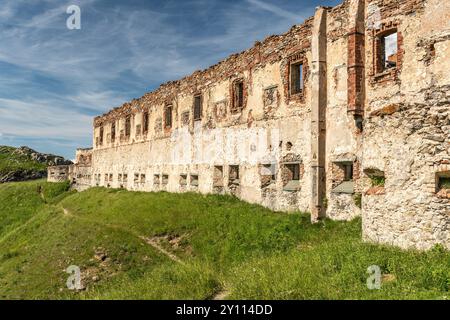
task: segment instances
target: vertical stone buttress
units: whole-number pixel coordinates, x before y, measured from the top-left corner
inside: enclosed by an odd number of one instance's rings
[[[364,61],[365,57],[364,8],[365,5],[364,0],[351,0],[349,8],[350,12],[348,39],[348,63],[347,67],[348,77],[348,112],[352,114],[356,121],[361,121],[364,113],[365,89],[365,76]]]
[[[326,140],[326,107],[327,101],[326,60],[326,48],[327,44],[326,33],[326,19],[327,13],[326,8],[318,7],[314,17],[314,22],[312,34],[312,54],[311,87],[311,176],[312,180],[311,217],[312,222],[316,222],[325,216],[325,209],[323,201],[325,194],[325,160],[326,150],[325,146]]]
[[[347,85],[348,89],[348,106],[347,110],[350,120],[353,116],[355,126],[354,137],[357,145],[355,152],[358,161],[355,164],[354,170],[355,192],[361,193],[362,189],[361,180],[359,179],[362,175],[362,165],[363,157],[362,153],[363,147],[363,138],[362,134],[365,103],[365,0],[350,0],[349,13],[348,46],[348,58],[347,67],[348,81]]]

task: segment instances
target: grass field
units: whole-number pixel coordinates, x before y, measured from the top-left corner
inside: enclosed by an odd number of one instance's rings
[[[326,220],[319,224],[311,225],[308,216],[300,213],[293,214],[275,213],[256,205],[251,205],[228,196],[187,194],[178,195],[165,193],[134,193],[121,190],[94,188],[82,193],[69,192],[67,184],[50,184],[40,181],[0,185],[0,299],[211,299],[215,298],[236,299],[448,299],[450,283],[450,253],[438,247],[428,252],[404,251],[394,248],[368,244],[361,242],[360,219],[345,223]],[[79,266],[86,289],[78,292],[66,289],[66,280],[70,275],[64,271],[71,265]],[[381,267],[384,281],[380,290],[369,290],[366,284],[367,268],[373,264]]]

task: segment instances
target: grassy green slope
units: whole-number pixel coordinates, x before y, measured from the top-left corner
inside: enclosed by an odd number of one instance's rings
[[[0,298],[49,298],[114,299],[126,298],[147,299],[209,299],[220,293],[230,298],[245,299],[321,299],[424,298],[445,299],[449,297],[450,273],[450,253],[438,248],[426,253],[415,252],[361,243],[360,220],[344,223],[328,221],[312,226],[307,215],[274,213],[259,206],[247,204],[226,196],[203,196],[195,194],[141,193],[95,188],[82,193],[66,192],[67,185],[38,181],[0,185]],[[72,264],[80,267],[87,290],[75,293],[66,289],[65,285],[68,275],[64,270]],[[387,276],[381,290],[367,290],[367,267],[378,264]]]

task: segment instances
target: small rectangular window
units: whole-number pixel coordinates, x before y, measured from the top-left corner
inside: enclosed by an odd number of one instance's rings
[[[202,96],[200,95],[196,95],[194,98],[194,121],[198,121],[201,120],[202,116]]]
[[[116,126],[114,121],[111,125],[111,142],[115,142],[116,132]]]
[[[440,177],[439,180],[438,187],[439,189],[443,189],[450,190],[450,177]]]
[[[180,176],[180,185],[182,186],[186,186],[187,184],[187,175],[183,175],[185,174],[181,175]]]
[[[332,173],[331,178],[332,193],[349,194],[354,194],[354,176],[355,160],[351,161],[350,159],[341,159],[332,163],[332,167],[331,169]]]
[[[300,180],[301,176],[300,171],[300,163],[285,163],[282,168],[283,190],[286,191],[295,192],[299,190],[300,188]]]
[[[127,116],[125,120],[125,136],[128,137],[130,136],[131,132],[131,116]]]
[[[291,181],[292,180],[296,181],[300,180],[300,165],[298,164],[288,164],[286,166],[290,172]]]
[[[293,63],[295,64],[291,64],[291,71],[290,69],[291,77],[291,94],[297,94],[302,92],[303,90],[303,63]]]
[[[276,182],[275,165],[271,164],[265,164],[261,166],[260,170],[261,170],[260,174],[261,178],[261,187],[266,187],[270,185],[271,184]]]
[[[218,187],[223,187],[223,166],[215,166],[214,168],[213,185],[213,186]]]
[[[172,126],[172,109],[173,109],[172,105],[168,105],[167,107],[166,105],[164,116],[165,123],[164,124],[165,128],[171,128]]]
[[[148,132],[149,124],[149,114],[147,111],[143,113],[142,124],[142,129],[144,134]]]
[[[437,186],[436,184],[437,190],[436,191],[438,196],[445,199],[450,199],[450,171],[443,171],[445,172],[441,172],[437,173],[436,178]]]
[[[99,143],[101,145],[103,145],[104,131],[103,125],[101,128],[100,126],[100,130]]]
[[[146,179],[146,175],[145,174],[141,174],[140,177],[140,182],[141,184],[145,184]]]
[[[141,132],[141,124],[137,124],[139,125],[136,125],[135,130],[135,134],[136,136],[140,136]]]
[[[233,112],[237,112],[241,111],[244,107],[244,84],[243,80],[239,80],[234,83],[233,88],[233,106],[232,110]]]
[[[198,175],[190,175],[190,182],[191,186],[199,186],[199,179]]]
[[[375,44],[375,51],[374,55],[375,59],[374,64],[375,69],[375,73],[380,73],[388,69],[394,69],[399,65],[398,57],[398,34],[396,29],[391,29],[380,33],[374,38]]]
[[[393,33],[381,37],[381,44],[382,56],[381,54],[382,64],[384,69],[393,68],[397,67],[397,53],[398,49],[397,38],[397,32],[393,32]]]
[[[229,170],[229,182],[235,184],[239,184],[240,176],[239,170],[239,166],[235,165],[230,165]]]
[[[353,179],[353,164],[345,164],[344,167],[344,181],[352,181]]]
[[[164,186],[168,184],[169,180],[169,175],[162,175],[162,185],[164,185]]]
[[[155,174],[154,177],[153,182],[155,186],[159,186],[160,184],[160,176],[159,174]]]

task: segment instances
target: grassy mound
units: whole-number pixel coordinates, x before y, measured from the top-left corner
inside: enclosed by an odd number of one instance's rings
[[[0,185],[0,298],[89,299],[209,299],[220,296],[232,299],[410,299],[418,298],[445,299],[449,297],[450,273],[450,252],[438,248],[424,253],[361,243],[360,219],[348,223],[327,221],[311,226],[308,215],[274,213],[262,207],[241,202],[232,197],[215,195],[152,193],[134,193],[121,190],[94,188],[82,193],[67,192],[67,184],[48,184],[42,181]],[[64,271],[71,265],[80,266],[84,290],[76,292],[66,289],[66,282],[69,274]],[[367,268],[372,265],[379,265],[384,275],[381,290],[368,290],[366,283],[368,277]]]
[[[9,173],[21,171],[30,173],[34,172],[39,173],[45,173],[46,169],[46,164],[37,161],[32,159],[29,155],[16,153],[17,148],[5,146],[0,146],[0,176],[3,176]]]

